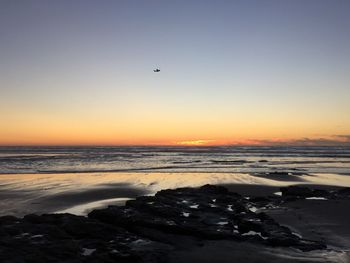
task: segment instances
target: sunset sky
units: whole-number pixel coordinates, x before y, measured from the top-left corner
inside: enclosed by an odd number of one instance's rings
[[[169,1],[135,0],[97,1],[62,1],[0,0],[0,145],[123,145],[134,144],[159,145],[274,144],[278,143],[315,144],[350,143],[350,0],[317,0],[263,1],[259,0],[225,1]],[[152,72],[155,67],[162,69],[159,73]]]

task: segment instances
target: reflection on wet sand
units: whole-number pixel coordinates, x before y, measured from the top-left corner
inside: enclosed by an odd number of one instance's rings
[[[131,198],[113,198],[109,199],[105,199],[88,203],[86,203],[79,205],[74,206],[67,209],[55,211],[55,213],[69,213],[77,215],[85,215],[95,208],[100,207],[105,207],[109,205],[124,205],[126,201],[133,199]]]
[[[71,174],[4,174],[0,176],[0,206],[2,214],[22,215],[33,212],[44,213],[62,211],[78,212],[82,213],[84,209],[89,209],[109,204],[115,199],[121,205],[127,198],[134,198],[139,195],[152,194],[163,189],[183,187],[189,186],[194,187],[200,186],[206,184],[240,184],[274,186],[282,186],[302,183],[305,184],[310,184],[342,186],[350,186],[350,177],[344,175],[330,174],[295,175],[286,175],[286,178],[263,176],[257,176],[239,173],[139,173],[75,173]],[[75,210],[66,210],[78,206]]]

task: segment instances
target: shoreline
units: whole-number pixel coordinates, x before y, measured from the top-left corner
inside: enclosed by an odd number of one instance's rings
[[[64,210],[69,211],[75,207],[80,206],[79,210],[85,205],[89,209],[85,212],[79,211],[80,216],[88,213],[91,209],[100,207],[104,202],[114,198],[134,198],[141,195],[151,195],[161,190],[182,187],[198,187],[205,184],[222,185],[227,187],[233,191],[264,195],[269,194],[283,186],[294,185],[318,185],[322,187],[329,187],[326,185],[345,186],[350,186],[349,176],[333,174],[315,174],[305,175],[284,173],[261,174],[211,173],[188,173],[184,174],[174,173],[112,173],[56,174],[20,174],[0,175],[0,215],[7,215],[22,216],[29,213],[51,213]]]

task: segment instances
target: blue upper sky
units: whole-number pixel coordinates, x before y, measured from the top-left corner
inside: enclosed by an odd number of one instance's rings
[[[132,1],[32,1],[0,0],[0,114],[4,143],[15,143],[20,136],[18,143],[63,142],[48,126],[61,127],[65,137],[79,138],[79,134],[86,139],[78,143],[98,143],[97,137],[106,135],[112,143],[160,143],[175,140],[220,140],[231,141],[251,139],[284,139],[307,137],[323,137],[350,133],[350,1],[345,0],[235,1]],[[102,125],[89,135],[78,127],[88,127]],[[29,125],[36,122],[44,128],[39,131]],[[155,67],[160,67],[161,73],[152,73]],[[105,134],[101,131],[110,130],[112,134]]]

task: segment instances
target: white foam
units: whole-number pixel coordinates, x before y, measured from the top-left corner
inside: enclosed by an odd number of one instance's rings
[[[267,237],[261,236],[263,235],[259,232],[251,231],[248,232],[241,235],[244,236],[253,236],[257,235],[264,239],[267,239]]]
[[[302,238],[302,235],[298,234],[300,233],[292,232],[292,234],[300,238]]]
[[[94,252],[97,250],[95,249],[84,248],[82,249],[83,251],[81,254],[84,256],[89,256]]]
[[[281,196],[282,196],[282,192],[275,192],[274,195]]]
[[[305,199],[310,200],[329,200],[327,198],[321,197],[308,197]]]
[[[181,214],[185,217],[189,217],[190,213],[184,212]]]
[[[254,207],[250,207],[249,209],[250,211],[256,213],[254,212],[258,211],[258,208]]]
[[[217,225],[226,225],[230,222],[224,221],[226,222],[218,222]]]
[[[227,211],[228,210],[229,211],[233,211],[232,206],[233,205],[228,205]]]
[[[193,205],[191,205],[190,208],[194,209],[198,209],[199,205],[197,204]]]

